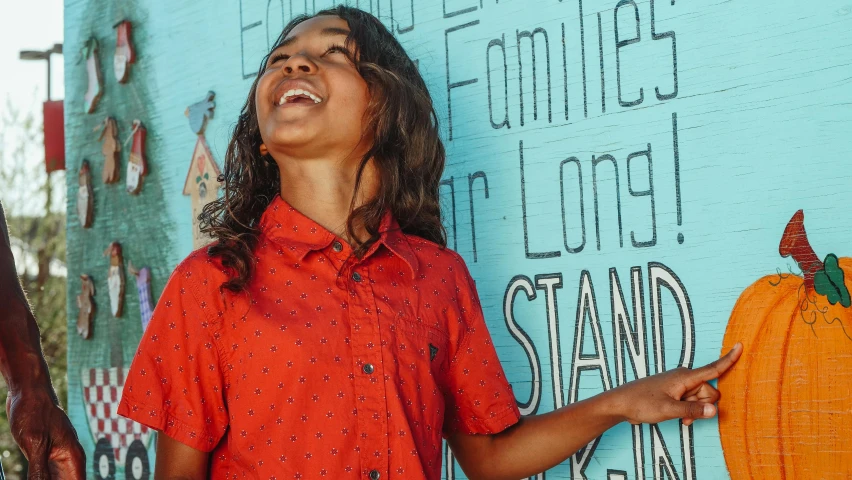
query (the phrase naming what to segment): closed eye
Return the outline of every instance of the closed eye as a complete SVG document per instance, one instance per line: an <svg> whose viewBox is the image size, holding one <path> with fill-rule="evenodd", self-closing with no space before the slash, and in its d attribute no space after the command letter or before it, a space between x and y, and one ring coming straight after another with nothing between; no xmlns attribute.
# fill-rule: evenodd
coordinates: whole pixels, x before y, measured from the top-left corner
<svg viewBox="0 0 852 480"><path fill-rule="evenodd" d="M344 47L340 45L332 45L325 51L324 55L329 53L332 52L336 52L343 53L347 55L349 54L349 50Z"/></svg>
<svg viewBox="0 0 852 480"><path fill-rule="evenodd" d="M289 58L290 56L286 54L280 53L279 53L270 58L270 59L267 64L268 66L273 64L280 60L285 60Z"/></svg>
<svg viewBox="0 0 852 480"><path fill-rule="evenodd" d="M344 47L340 45L330 45L327 49L323 54L323 56L329 53L336 52L342 53L348 56L350 51ZM281 60L286 60L290 58L290 55L283 53L277 53L268 60L267 66L271 66Z"/></svg>

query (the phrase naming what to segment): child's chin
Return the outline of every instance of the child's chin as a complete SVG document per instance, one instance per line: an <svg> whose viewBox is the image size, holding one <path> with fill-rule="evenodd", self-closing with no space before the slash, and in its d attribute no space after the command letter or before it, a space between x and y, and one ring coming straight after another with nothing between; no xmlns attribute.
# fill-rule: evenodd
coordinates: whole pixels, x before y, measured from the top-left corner
<svg viewBox="0 0 852 480"><path fill-rule="evenodd" d="M304 125L291 125L282 126L276 129L272 136L272 142L283 146L298 145L308 143L320 136L316 129L308 127Z"/></svg>

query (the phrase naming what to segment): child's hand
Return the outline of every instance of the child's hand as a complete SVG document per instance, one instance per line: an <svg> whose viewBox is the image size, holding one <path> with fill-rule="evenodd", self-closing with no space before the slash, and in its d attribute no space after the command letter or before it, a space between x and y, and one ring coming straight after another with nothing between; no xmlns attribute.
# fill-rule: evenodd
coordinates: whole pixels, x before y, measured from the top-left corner
<svg viewBox="0 0 852 480"><path fill-rule="evenodd" d="M708 381L718 378L736 362L742 351L742 346L739 342L723 357L705 366L696 369L680 368L655 375L628 383L612 391L618 395L618 403L625 420L632 424L647 423L653 424L676 418L684 418L683 425L689 425L696 419L713 417L716 413L716 408L713 404L719 400L720 394Z"/></svg>

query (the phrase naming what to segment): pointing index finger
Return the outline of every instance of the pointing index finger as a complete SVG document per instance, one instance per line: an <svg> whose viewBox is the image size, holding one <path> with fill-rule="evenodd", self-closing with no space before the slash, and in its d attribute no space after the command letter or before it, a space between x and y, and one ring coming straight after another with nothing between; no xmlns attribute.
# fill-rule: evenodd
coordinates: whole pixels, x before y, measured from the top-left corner
<svg viewBox="0 0 852 480"><path fill-rule="evenodd" d="M727 354L713 362L695 370L696 373L702 381L709 381L717 378L727 371L739 358L743 349L742 344L738 342Z"/></svg>

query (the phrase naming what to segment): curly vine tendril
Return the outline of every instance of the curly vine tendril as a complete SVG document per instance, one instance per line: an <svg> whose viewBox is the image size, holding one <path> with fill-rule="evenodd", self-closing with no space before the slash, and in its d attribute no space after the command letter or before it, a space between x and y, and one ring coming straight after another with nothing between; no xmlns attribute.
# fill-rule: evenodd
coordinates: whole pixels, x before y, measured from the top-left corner
<svg viewBox="0 0 852 480"><path fill-rule="evenodd" d="M781 284L783 280L790 277L790 275L788 274L782 274L780 268L776 268L776 274L778 279L777 282L773 282L772 279L769 279L768 282L771 286L776 287Z"/></svg>
<svg viewBox="0 0 852 480"><path fill-rule="evenodd" d="M820 316L827 325L838 323L844 335L852 342L852 338L846 330L842 321L839 317L835 317L829 320L827 314L829 310L828 306L820 308L817 303L818 295L809 296L803 284L798 287L797 295L800 300L800 316L805 323L810 326L814 336L817 336L814 325ZM811 318L810 322L807 317Z"/></svg>

